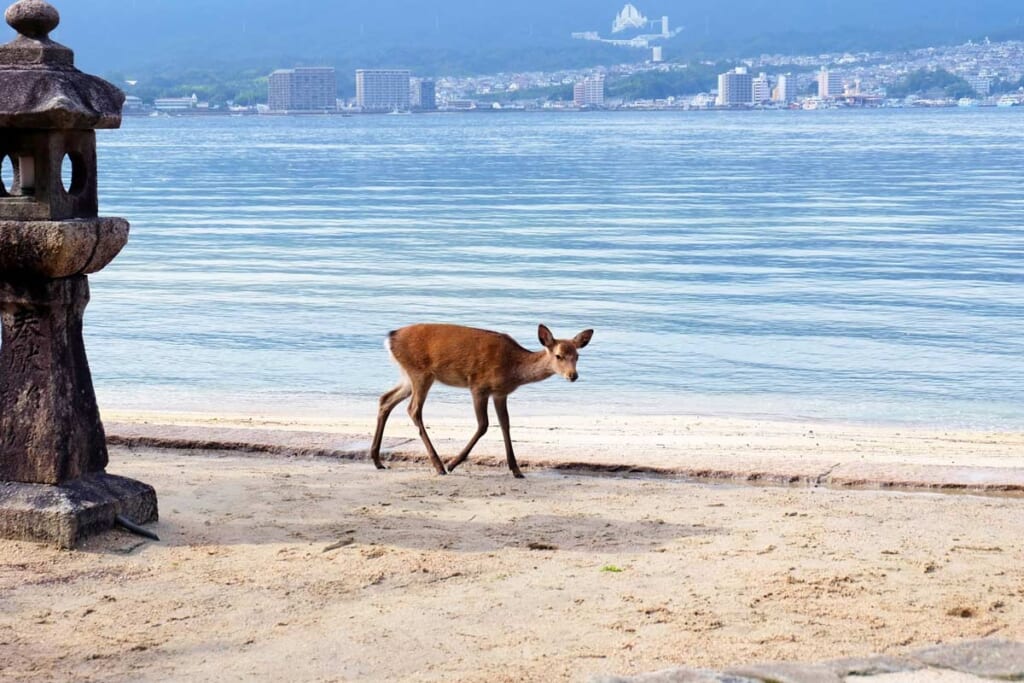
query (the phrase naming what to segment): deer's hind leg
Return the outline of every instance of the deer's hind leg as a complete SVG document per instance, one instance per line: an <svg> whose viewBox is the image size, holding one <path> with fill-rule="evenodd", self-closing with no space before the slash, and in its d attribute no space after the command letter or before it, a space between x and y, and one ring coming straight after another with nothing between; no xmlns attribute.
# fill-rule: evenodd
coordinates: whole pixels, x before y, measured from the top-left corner
<svg viewBox="0 0 1024 683"><path fill-rule="evenodd" d="M379 403L379 407L377 425L370 451L370 456L377 469L386 469L380 459L380 450L386 423L393 409L412 394L412 385L404 376L402 381L392 389L381 396Z"/></svg>
<svg viewBox="0 0 1024 683"><path fill-rule="evenodd" d="M438 475L446 475L448 472L431 442L422 419L422 409L428 393L433 383L433 377L412 378L412 395L408 408L408 412L413 422L418 429L421 438L426 448L431 461Z"/></svg>

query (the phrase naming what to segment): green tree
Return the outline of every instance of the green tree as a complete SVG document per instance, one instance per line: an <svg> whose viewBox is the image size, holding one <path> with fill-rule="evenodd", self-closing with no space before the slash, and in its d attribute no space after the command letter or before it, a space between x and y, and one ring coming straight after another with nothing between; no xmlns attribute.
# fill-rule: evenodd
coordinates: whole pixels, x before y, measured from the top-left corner
<svg viewBox="0 0 1024 683"><path fill-rule="evenodd" d="M889 96L898 98L915 95L932 98L949 98L956 99L964 97L977 97L977 93L964 79L949 72L944 69L921 69L908 74L901 80L888 89Z"/></svg>

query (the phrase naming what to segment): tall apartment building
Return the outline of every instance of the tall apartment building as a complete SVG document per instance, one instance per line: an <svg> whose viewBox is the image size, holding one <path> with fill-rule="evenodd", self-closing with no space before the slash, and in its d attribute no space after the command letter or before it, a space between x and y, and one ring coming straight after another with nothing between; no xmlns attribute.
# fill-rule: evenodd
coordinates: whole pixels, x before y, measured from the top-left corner
<svg viewBox="0 0 1024 683"><path fill-rule="evenodd" d="M363 111L374 112L406 111L410 109L411 74L409 70L391 69L358 69L356 73L356 103Z"/></svg>
<svg viewBox="0 0 1024 683"><path fill-rule="evenodd" d="M991 92L992 78L988 76L979 75L977 76L968 76L964 77L967 82L975 91L979 96L984 97L988 96Z"/></svg>
<svg viewBox="0 0 1024 683"><path fill-rule="evenodd" d="M796 99L796 79L789 73L778 76L775 88L773 92L773 101L785 104L791 102Z"/></svg>
<svg viewBox="0 0 1024 683"><path fill-rule="evenodd" d="M720 74L718 78L718 94L715 105L724 106L748 105L753 102L753 78L747 71L745 67L736 67L735 69L724 74Z"/></svg>
<svg viewBox="0 0 1024 683"><path fill-rule="evenodd" d="M331 67L300 67L292 69L275 70L269 77L269 89L268 106L271 111L284 112L314 112L333 111L337 109L337 82L335 69Z"/></svg>
<svg viewBox="0 0 1024 683"><path fill-rule="evenodd" d="M434 81L423 79L412 79L410 83L410 104L411 108L423 111L432 111L437 109L436 98L436 86Z"/></svg>
<svg viewBox="0 0 1024 683"><path fill-rule="evenodd" d="M752 101L756 104L760 104L771 101L771 89L769 80L767 75L763 72L757 77L752 79Z"/></svg>
<svg viewBox="0 0 1024 683"><path fill-rule="evenodd" d="M574 86L574 102L575 106L580 107L588 106L595 107L600 107L604 106L605 96L605 77L601 74L576 83Z"/></svg>
<svg viewBox="0 0 1024 683"><path fill-rule="evenodd" d="M824 98L832 98L844 95L844 84L841 78L822 67L818 75L819 97Z"/></svg>

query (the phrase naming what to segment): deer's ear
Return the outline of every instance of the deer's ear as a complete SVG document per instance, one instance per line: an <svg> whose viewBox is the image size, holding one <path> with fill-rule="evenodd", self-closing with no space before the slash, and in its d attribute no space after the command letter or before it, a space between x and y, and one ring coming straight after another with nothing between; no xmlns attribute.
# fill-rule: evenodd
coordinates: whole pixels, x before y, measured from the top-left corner
<svg viewBox="0 0 1024 683"><path fill-rule="evenodd" d="M589 329L578 334L573 340L573 342L577 349L583 348L587 346L591 340L591 339L595 330Z"/></svg>
<svg viewBox="0 0 1024 683"><path fill-rule="evenodd" d="M541 344L546 348L550 348L555 345L555 340L553 334L545 325L541 324L538 329L538 338Z"/></svg>

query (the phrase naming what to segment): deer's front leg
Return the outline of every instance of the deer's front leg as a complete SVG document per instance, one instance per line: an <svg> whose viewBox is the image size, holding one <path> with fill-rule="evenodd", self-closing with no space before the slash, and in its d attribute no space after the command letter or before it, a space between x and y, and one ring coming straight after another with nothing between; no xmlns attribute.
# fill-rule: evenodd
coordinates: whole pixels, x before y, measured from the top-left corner
<svg viewBox="0 0 1024 683"><path fill-rule="evenodd" d="M478 423L478 427L476 432L468 443L458 456L446 463L449 472L454 471L455 468L466 461L471 451L482 436L487 432L488 427L487 404L489 394L485 391L482 390L473 392L473 397L474 407Z"/></svg>
<svg viewBox="0 0 1024 683"><path fill-rule="evenodd" d="M494 403L502 433L506 451L507 463L515 478L525 478L517 464L515 456L513 451L509 428L510 423L507 407L507 396L496 396L494 398Z"/></svg>

